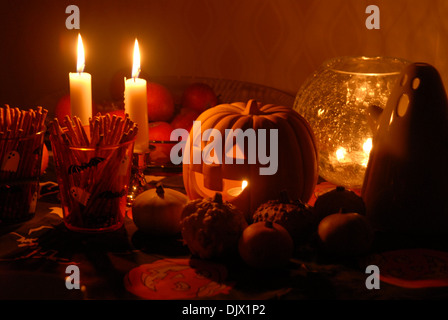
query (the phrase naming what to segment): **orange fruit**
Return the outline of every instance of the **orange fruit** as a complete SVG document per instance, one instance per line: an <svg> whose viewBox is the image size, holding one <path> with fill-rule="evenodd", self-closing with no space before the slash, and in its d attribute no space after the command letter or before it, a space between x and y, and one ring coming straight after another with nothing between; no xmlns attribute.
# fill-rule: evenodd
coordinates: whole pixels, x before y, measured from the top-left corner
<svg viewBox="0 0 448 320"><path fill-rule="evenodd" d="M371 247L373 240L373 231L366 217L357 213L336 213L327 216L321 220L318 226L318 236L324 248L328 253L341 256L358 255L367 252Z"/></svg>
<svg viewBox="0 0 448 320"><path fill-rule="evenodd" d="M239 254L244 262L248 265L255 268L279 268L285 266L289 261L292 256L294 247L292 238L286 229L280 225L267 220L254 223L245 228L239 240L238 247Z"/></svg>
<svg viewBox="0 0 448 320"><path fill-rule="evenodd" d="M147 94L148 116L148 121L170 121L174 114L175 110L174 102L173 97L170 91L163 85L153 82L147 82Z"/></svg>

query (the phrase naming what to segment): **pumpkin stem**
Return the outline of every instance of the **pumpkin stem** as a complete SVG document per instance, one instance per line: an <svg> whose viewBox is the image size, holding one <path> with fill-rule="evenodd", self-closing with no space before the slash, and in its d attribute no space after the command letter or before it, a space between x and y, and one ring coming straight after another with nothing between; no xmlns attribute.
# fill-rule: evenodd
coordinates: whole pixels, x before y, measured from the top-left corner
<svg viewBox="0 0 448 320"><path fill-rule="evenodd" d="M258 103L256 100L252 99L250 100L249 100L243 113L245 115L256 115L261 113L260 109L259 111Z"/></svg>
<svg viewBox="0 0 448 320"><path fill-rule="evenodd" d="M265 226L268 228L273 228L273 223L272 219L267 219L265 222Z"/></svg>
<svg viewBox="0 0 448 320"><path fill-rule="evenodd" d="M215 192L214 202L219 203L217 204L221 204L223 203L222 194L218 192L216 194Z"/></svg>
<svg viewBox="0 0 448 320"><path fill-rule="evenodd" d="M158 183L156 186L156 192L159 197L163 197L165 192L163 186L163 184L162 183Z"/></svg>

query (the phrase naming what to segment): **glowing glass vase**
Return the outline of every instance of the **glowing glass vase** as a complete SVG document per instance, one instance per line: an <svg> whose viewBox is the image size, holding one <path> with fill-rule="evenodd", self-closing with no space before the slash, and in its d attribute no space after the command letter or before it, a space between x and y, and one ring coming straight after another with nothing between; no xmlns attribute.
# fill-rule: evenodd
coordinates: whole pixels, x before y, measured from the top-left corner
<svg viewBox="0 0 448 320"><path fill-rule="evenodd" d="M401 59L385 57L335 57L327 61L307 79L298 92L294 104L294 109L307 119L315 134L319 152L319 173L322 178L331 183L353 189L361 189L372 144L372 138L377 126L377 119L384 108L401 71L409 63Z"/></svg>

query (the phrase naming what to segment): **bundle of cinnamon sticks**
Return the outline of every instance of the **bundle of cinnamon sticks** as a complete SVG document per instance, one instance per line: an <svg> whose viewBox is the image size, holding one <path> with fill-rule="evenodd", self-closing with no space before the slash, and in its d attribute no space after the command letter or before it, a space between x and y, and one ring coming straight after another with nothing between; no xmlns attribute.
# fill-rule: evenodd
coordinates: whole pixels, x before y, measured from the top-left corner
<svg viewBox="0 0 448 320"><path fill-rule="evenodd" d="M98 114L89 119L89 125L82 125L79 118L66 116L62 127L57 118L50 123L49 129L61 196L64 212L64 218L67 226L86 231L104 229L121 223L126 206L127 188L129 183L133 149L133 142L138 132L138 127L126 113L125 117Z"/></svg>

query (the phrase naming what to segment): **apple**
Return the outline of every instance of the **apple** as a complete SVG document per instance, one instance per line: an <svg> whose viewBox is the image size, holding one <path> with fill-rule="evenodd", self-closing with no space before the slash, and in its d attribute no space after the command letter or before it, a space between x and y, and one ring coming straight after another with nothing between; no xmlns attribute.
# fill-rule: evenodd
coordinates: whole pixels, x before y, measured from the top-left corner
<svg viewBox="0 0 448 320"><path fill-rule="evenodd" d="M152 82L147 82L147 94L148 116L148 121L169 121L173 116L175 111L174 100L172 95L170 91L163 85L158 83Z"/></svg>
<svg viewBox="0 0 448 320"><path fill-rule="evenodd" d="M170 140L170 136L173 129L173 128L170 123L163 121L157 121L155 122L149 122L148 126L149 136L149 140L152 141L168 141Z"/></svg>
<svg viewBox="0 0 448 320"><path fill-rule="evenodd" d="M173 129L169 122L159 121L156 122L150 122L148 126L150 146L150 159L153 164L165 164L170 162L170 155L171 149L176 142L170 142L170 136ZM151 142L155 140L157 142Z"/></svg>
<svg viewBox="0 0 448 320"><path fill-rule="evenodd" d="M194 121L199 117L200 114L201 113L193 109L187 108L183 107L185 108L181 108L179 112L174 118L171 122L171 126L175 129L180 128L190 131Z"/></svg>
<svg viewBox="0 0 448 320"><path fill-rule="evenodd" d="M197 111L202 112L209 108L216 106L218 104L218 100L217 96L212 87L207 84L198 82L189 85L184 91L182 97L182 101L181 103L183 107L192 109Z"/></svg>

